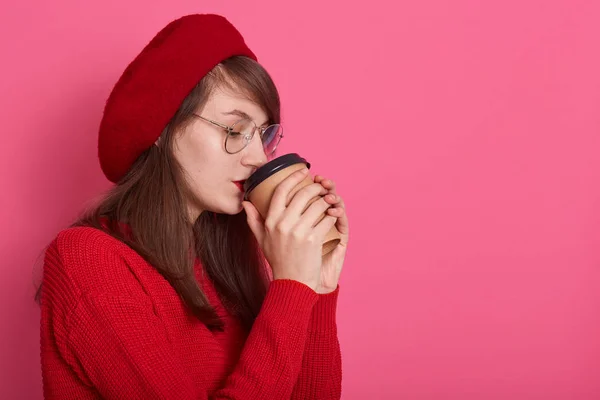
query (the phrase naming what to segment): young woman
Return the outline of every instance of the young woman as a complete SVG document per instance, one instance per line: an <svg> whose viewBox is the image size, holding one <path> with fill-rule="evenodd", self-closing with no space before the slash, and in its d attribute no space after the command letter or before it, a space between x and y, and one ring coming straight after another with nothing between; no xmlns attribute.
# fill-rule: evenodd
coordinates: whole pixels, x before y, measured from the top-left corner
<svg viewBox="0 0 600 400"><path fill-rule="evenodd" d="M278 186L264 220L250 202L244 201L240 187L251 173L272 158L282 135L279 98L275 85L237 31L226 19L213 15L192 15L177 19L162 29L125 70L107 101L99 133L99 158L103 172L115 185L97 206L82 216L75 225L59 233L46 252L41 290L41 357L45 398L54 399L340 399L341 385L341 360L336 324L338 284L348 241L348 223L343 204L333 182L318 175L312 184L292 196L291 191L309 172L297 171ZM342 241L332 253L321 258L321 241L334 224L342 234ZM307 206L315 195L321 199ZM323 212L328 215L317 223Z"/></svg>

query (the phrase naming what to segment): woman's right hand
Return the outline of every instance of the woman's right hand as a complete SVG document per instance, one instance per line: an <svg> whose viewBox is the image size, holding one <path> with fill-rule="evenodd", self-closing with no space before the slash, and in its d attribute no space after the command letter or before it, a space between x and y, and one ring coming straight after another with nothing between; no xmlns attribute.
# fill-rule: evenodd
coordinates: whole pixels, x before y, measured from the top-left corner
<svg viewBox="0 0 600 400"><path fill-rule="evenodd" d="M308 174L309 169L305 168L295 172L282 181L275 190L266 216L263 220L258 211L250 202L244 200L243 205L247 215L247 221L272 269L274 279L289 279L299 281L315 290L319 284L322 254L322 244L326 234L336 223L337 218L327 214L318 224L317 222L322 215L331 205L322 197L307 206L314 197L326 195L327 191L320 183L314 183L306 186L298 191L288 203L291 192Z"/></svg>

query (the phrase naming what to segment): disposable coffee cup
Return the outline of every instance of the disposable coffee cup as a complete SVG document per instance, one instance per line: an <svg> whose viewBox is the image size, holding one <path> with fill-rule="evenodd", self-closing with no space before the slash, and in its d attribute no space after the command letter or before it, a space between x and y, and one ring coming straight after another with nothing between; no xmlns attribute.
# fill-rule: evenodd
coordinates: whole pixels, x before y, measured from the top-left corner
<svg viewBox="0 0 600 400"><path fill-rule="evenodd" d="M293 173L305 167L310 169L310 163L295 153L290 153L274 159L265 164L256 170L244 183L244 199L250 201L257 209L262 217L265 218L267 214L273 194L277 186L286 178ZM327 234L323 243L322 255L324 256L334 250L341 240L341 235L334 225ZM291 191L289 201L301 189L308 185L314 183L314 179L309 173L302 182L301 182ZM308 203L307 207L314 202L318 200L321 196L316 196ZM319 223L327 214L323 213L316 223Z"/></svg>

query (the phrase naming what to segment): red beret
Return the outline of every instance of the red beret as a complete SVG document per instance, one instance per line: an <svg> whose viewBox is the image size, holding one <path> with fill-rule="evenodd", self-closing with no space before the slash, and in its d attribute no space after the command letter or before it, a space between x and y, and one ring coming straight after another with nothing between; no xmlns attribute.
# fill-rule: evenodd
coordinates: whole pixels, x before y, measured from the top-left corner
<svg viewBox="0 0 600 400"><path fill-rule="evenodd" d="M232 56L241 55L257 59L235 27L222 16L206 14L202 15L195 14L182 17L170 23L159 32L125 70L113 89L107 101L99 130L98 151L101 168L108 179L115 183L123 177L136 159L156 141L169 121L173 117L185 98L202 78L220 62Z"/></svg>

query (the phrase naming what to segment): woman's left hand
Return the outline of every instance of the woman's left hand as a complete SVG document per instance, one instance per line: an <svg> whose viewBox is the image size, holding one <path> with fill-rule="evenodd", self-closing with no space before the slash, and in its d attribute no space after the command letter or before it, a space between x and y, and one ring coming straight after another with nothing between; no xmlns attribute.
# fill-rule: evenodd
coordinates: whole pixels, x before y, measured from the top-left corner
<svg viewBox="0 0 600 400"><path fill-rule="evenodd" d="M341 235L341 241L333 251L329 253L323 258L322 263L320 285L316 288L317 293L324 294L332 292L336 290L341 273L346 253L347 246L349 238L349 229L348 220L343 199L336 193L336 186L334 182L319 175L314 178L315 183L320 183L324 188L328 190L328 194L325 197L326 202L333 206L327 210L327 214L338 218L335 226Z"/></svg>

